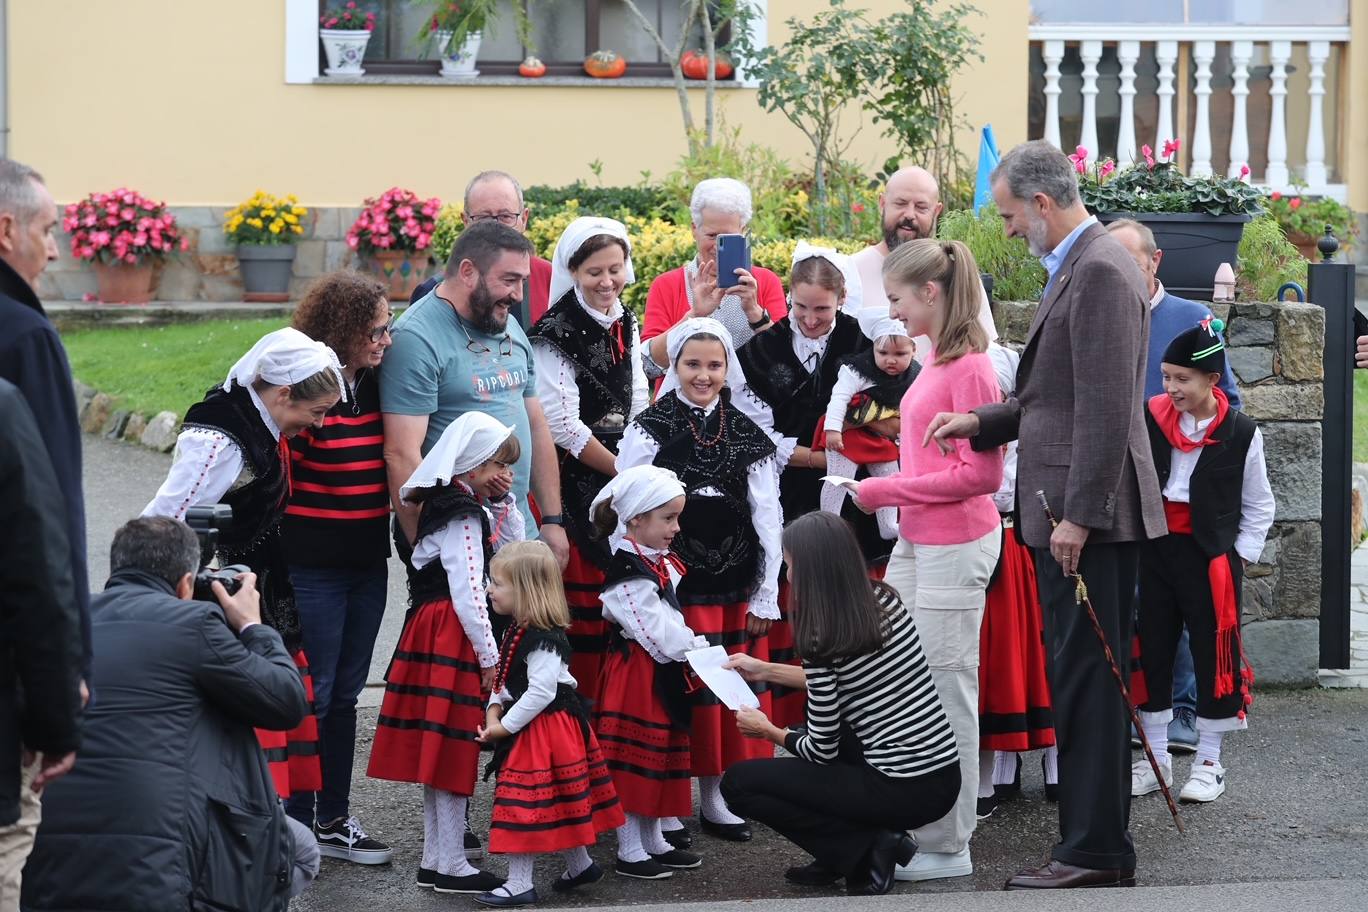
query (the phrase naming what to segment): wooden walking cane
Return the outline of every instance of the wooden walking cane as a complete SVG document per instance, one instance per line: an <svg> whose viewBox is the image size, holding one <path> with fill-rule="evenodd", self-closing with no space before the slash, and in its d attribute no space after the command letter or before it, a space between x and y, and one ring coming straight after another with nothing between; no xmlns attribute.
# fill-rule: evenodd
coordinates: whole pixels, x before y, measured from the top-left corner
<svg viewBox="0 0 1368 912"><path fill-rule="evenodd" d="M1086 585L1079 571L1075 569L1070 575L1076 580L1075 593L1075 603L1084 607L1109 664L1123 701L1150 765L1154 772L1176 826L1180 834L1186 833L1177 807L1139 719L1138 712L1130 696L1128 687L1089 598ZM1035 492L1052 528L1059 525L1049 505L1045 492L1042 490Z"/></svg>

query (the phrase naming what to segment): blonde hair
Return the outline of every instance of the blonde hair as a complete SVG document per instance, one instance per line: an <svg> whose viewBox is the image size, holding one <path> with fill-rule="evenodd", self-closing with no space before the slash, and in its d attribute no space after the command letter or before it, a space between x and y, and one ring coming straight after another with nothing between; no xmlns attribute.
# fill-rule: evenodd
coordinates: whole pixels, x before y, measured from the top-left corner
<svg viewBox="0 0 1368 912"><path fill-rule="evenodd" d="M502 547L492 558L490 564L491 575L497 572L514 592L514 604L513 619L521 626L542 629L568 628L571 624L570 614L565 597L560 567L551 549L543 541L514 541Z"/></svg>
<svg viewBox="0 0 1368 912"><path fill-rule="evenodd" d="M943 290L944 304L940 312L940 324L935 347L937 365L949 363L970 352L985 353L988 345L987 334L978 319L981 286L978 267L969 248L962 242L954 240L917 239L900 244L885 260L882 269L884 279L916 287L931 281L937 282Z"/></svg>

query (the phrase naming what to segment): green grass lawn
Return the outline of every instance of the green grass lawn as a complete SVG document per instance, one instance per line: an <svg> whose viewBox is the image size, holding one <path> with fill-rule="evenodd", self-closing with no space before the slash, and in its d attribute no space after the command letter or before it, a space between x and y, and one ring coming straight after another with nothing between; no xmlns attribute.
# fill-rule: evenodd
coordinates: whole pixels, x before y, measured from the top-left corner
<svg viewBox="0 0 1368 912"><path fill-rule="evenodd" d="M75 378L114 397L118 408L141 412L149 416L168 409L183 417L189 406L200 400L210 385L222 382L231 366L264 334L287 324L282 318L260 318L256 319L207 321L151 327L135 326L73 330L62 335Z"/></svg>

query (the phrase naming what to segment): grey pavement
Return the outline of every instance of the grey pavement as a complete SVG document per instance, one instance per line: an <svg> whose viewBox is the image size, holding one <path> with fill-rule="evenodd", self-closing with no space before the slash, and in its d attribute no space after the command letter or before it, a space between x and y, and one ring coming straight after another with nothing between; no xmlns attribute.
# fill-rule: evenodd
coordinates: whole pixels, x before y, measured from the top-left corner
<svg viewBox="0 0 1368 912"><path fill-rule="evenodd" d="M853 899L832 891L803 891L783 883L782 868L806 860L800 851L760 826L753 842L742 845L696 836L694 849L705 857L704 866L661 882L626 881L611 875L582 895L563 896L549 890L558 869L555 857L543 858L536 873L543 907L608 908L648 905L661 909L767 912L771 910L879 910L917 907L951 911L1107 909L1112 912L1225 908L1255 912L1368 910L1368 688L1313 691L1258 691L1247 731L1227 739L1228 794L1209 806L1183 806L1188 836L1178 835L1157 795L1136 800L1132 814L1140 887L1133 890L1035 895L999 892L1003 880L1018 868L1043 861L1057 835L1056 809L1042 800L1039 759L1029 754L1023 768L1023 795L980 824L972 844L976 871L968 878L899 886L891 897ZM291 906L298 912L400 908L418 911L476 907L467 898L436 895L412 883L422 844L421 790L413 785L369 780L364 773L377 714L372 707L360 712L352 810L372 833L395 847L392 865L365 867L327 859L317 883ZM162 480L170 459L133 446L87 436L85 466L92 580L99 586L107 574L109 541L116 526L140 511ZM378 681L394 645L404 606L402 574L394 570L386 627L377 646L373 678ZM491 785L482 782L472 803L472 822L478 832L487 827ZM592 852L601 865L612 863L613 839L606 836ZM1184 781L1191 760L1178 757L1174 769L1178 783ZM496 872L505 870L498 858L478 862Z"/></svg>

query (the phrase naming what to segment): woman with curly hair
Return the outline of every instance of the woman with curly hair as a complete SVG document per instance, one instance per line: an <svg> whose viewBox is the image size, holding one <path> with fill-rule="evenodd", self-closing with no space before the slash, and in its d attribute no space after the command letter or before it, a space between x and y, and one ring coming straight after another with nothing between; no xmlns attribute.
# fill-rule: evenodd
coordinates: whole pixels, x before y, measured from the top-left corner
<svg viewBox="0 0 1368 912"><path fill-rule="evenodd" d="M286 804L289 815L315 829L321 854L365 864L388 863L392 850L367 835L348 809L355 741L357 698L366 681L386 601L389 509L377 369L391 341L389 332L393 318L383 285L373 278L347 270L320 276L309 289L293 315L293 327L334 349L343 365L341 374L352 392L327 413L320 427L309 427L291 440L291 487L284 523L284 539L312 678L322 776L321 791L292 793Z"/></svg>

